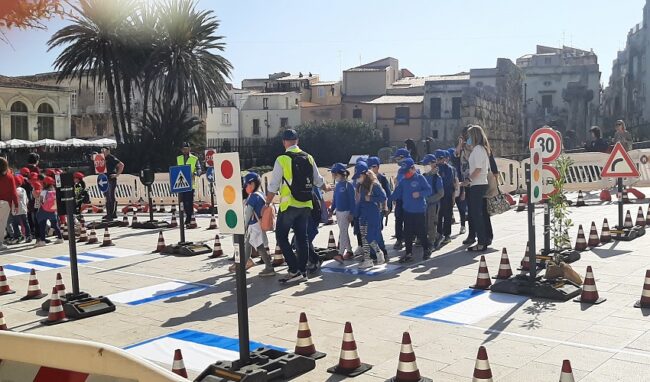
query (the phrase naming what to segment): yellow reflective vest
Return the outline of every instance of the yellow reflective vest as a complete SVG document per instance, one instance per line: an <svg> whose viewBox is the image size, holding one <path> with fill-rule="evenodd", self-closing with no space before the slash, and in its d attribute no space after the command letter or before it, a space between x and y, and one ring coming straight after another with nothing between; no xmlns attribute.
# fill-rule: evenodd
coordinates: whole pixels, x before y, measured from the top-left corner
<svg viewBox="0 0 650 382"><path fill-rule="evenodd" d="M281 183L279 195L280 195L280 211L283 212L289 207L304 208L313 208L312 202L310 201L303 202L295 200L292 196L289 185L293 179L292 172L292 159L287 155L280 155L277 159L283 171L283 179ZM287 151L298 153L303 151L299 149L299 148L293 148ZM313 166L314 161L312 156L308 154L309 161Z"/></svg>
<svg viewBox="0 0 650 382"><path fill-rule="evenodd" d="M186 161L184 155L179 155L177 158L177 165L188 165L191 167L192 179L192 185L193 189L196 189L196 169L198 161L198 157L190 153Z"/></svg>

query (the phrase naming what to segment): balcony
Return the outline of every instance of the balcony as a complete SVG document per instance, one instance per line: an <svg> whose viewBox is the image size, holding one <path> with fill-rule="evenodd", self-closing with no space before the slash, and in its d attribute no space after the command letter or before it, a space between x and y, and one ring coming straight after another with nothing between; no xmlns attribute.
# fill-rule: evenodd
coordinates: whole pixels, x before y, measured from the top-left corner
<svg viewBox="0 0 650 382"><path fill-rule="evenodd" d="M265 86L264 92L266 93L277 92L301 92L301 90L300 86L296 86L295 84L280 82L278 83L270 83L272 84L267 83Z"/></svg>

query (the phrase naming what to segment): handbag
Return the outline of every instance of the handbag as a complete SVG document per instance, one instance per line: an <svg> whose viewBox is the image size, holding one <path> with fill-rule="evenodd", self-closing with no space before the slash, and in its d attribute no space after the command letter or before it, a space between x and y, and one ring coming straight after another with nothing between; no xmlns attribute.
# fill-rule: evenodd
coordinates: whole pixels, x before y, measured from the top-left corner
<svg viewBox="0 0 650 382"><path fill-rule="evenodd" d="M504 195L497 186L497 195L492 197L486 198L487 207L487 211L490 216L492 216L500 214L510 210L510 205Z"/></svg>
<svg viewBox="0 0 650 382"><path fill-rule="evenodd" d="M487 190L484 197L487 198L491 198L497 196L499 192L498 189L498 184L496 176L491 172L488 172L487 176L488 186Z"/></svg>
<svg viewBox="0 0 650 382"><path fill-rule="evenodd" d="M259 217L258 219L261 229L265 232L272 231L275 229L275 225L276 215L275 207L272 203L271 205L263 207L261 213L261 220Z"/></svg>

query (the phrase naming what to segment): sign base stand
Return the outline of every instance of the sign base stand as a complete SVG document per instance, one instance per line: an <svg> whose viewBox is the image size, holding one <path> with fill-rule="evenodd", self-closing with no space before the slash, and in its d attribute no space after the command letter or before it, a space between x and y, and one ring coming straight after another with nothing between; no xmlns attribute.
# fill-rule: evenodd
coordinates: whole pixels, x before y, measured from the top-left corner
<svg viewBox="0 0 650 382"><path fill-rule="evenodd" d="M491 287L491 292L499 293L503 293L541 298L557 301L568 301L581 294L581 288L572 282L564 279L554 280L542 280L541 277L536 278L533 284L528 275L517 275L506 280L496 282Z"/></svg>
<svg viewBox="0 0 650 382"><path fill-rule="evenodd" d="M136 229L161 229L168 228L170 223L163 221L149 220L151 221L139 222L134 223L129 227Z"/></svg>
<svg viewBox="0 0 650 382"><path fill-rule="evenodd" d="M108 298L103 296L95 297L90 296L88 293L82 292L76 295L67 293L65 301L62 301L63 308L65 313L68 318L74 320L86 318L112 312L116 310L115 306Z"/></svg>
<svg viewBox="0 0 650 382"><path fill-rule="evenodd" d="M110 228L121 227L121 223L117 220L114 220L109 222L107 221L98 221L92 222L87 225L87 228L96 230L101 229Z"/></svg>
<svg viewBox="0 0 650 382"><path fill-rule="evenodd" d="M572 249L565 249L560 252L561 261L567 264L573 263L574 262L580 260L581 256L579 252ZM557 253L553 250L549 251L543 250L536 256L537 260L546 261L553 260L554 256Z"/></svg>
<svg viewBox="0 0 650 382"><path fill-rule="evenodd" d="M178 242L180 243L167 246L160 252L163 254L185 256L192 256L212 253L213 250L207 245L202 243L182 242Z"/></svg>
<svg viewBox="0 0 650 382"><path fill-rule="evenodd" d="M630 241L642 236L645 235L645 227L640 226L636 226L632 228L623 228L621 231L617 226L614 230L610 231L613 240L620 241Z"/></svg>
<svg viewBox="0 0 650 382"><path fill-rule="evenodd" d="M218 361L211 365L198 376L194 381L201 382L228 382L232 381L251 382L263 382L275 380L290 380L303 374L315 369L316 363L314 359L294 354L267 348L260 348L250 353L250 362L242 365L239 360L233 361Z"/></svg>

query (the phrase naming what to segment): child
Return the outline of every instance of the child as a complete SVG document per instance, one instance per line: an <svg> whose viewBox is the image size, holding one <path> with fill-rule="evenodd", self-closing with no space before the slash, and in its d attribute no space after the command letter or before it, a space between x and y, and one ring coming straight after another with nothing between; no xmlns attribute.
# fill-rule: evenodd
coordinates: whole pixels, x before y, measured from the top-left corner
<svg viewBox="0 0 650 382"><path fill-rule="evenodd" d="M40 205L40 200L39 196L42 190L42 183L39 179L39 174L32 172L29 177L29 183L32 189L31 196L32 202L28 208L30 210L31 218L33 225L29 224L33 230L33 236L38 239L40 236L40 230L37 215Z"/></svg>
<svg viewBox="0 0 650 382"><path fill-rule="evenodd" d="M453 169L446 163L445 159L448 154L445 150L438 149L435 153L437 161L439 175L442 179L444 191L444 195L440 202L439 217L437 229L442 241L441 244L446 244L450 242L451 229L453 212L454 195L457 183L457 178L455 177Z"/></svg>
<svg viewBox="0 0 650 382"><path fill-rule="evenodd" d="M353 214L355 206L355 191L354 187L350 181L348 181L349 172L342 163L337 163L332 166L331 171L336 184L334 190L331 208L332 212L336 215L337 224L339 228L339 252L333 259L340 263L353 258L352 248L349 235L349 228L350 224L353 220Z"/></svg>
<svg viewBox="0 0 650 382"><path fill-rule="evenodd" d="M387 199L386 195L378 182L374 173L369 170L366 162L359 162L355 167L355 175L358 179L355 196L357 201L355 211L355 215L359 220L359 228L362 236L364 253L362 262L359 266L360 269L371 268L374 264L370 256L370 247L375 251L377 258L377 264L383 264L385 261L383 253L379 247L378 243L381 239L382 207Z"/></svg>
<svg viewBox="0 0 650 382"><path fill-rule="evenodd" d="M89 195L86 189L86 185L83 179L85 175L81 172L76 172L73 176L74 183L75 199L76 205L75 210L75 214L80 215L82 210L82 206L85 204L89 204L90 200Z"/></svg>
<svg viewBox="0 0 650 382"><path fill-rule="evenodd" d="M449 148L447 151L448 155L447 162L449 166L453 169L458 180L458 185L454 195L454 202L458 210L460 217L460 222L461 226L460 229L459 234L463 235L466 231L467 211L468 210L467 205L466 198L463 187L460 186L461 172L461 167L460 158L457 157L455 153L455 148Z"/></svg>
<svg viewBox="0 0 650 382"><path fill-rule="evenodd" d="M423 248L423 260L430 258L429 244L426 237L426 221L425 217L426 209L426 198L430 196L432 191L431 187L423 175L419 174L416 169L413 159L408 158L403 160L400 166L404 173L404 177L398 184L393 194L393 199L401 200L404 214L404 235L406 251L404 255L400 258L399 263L407 262L412 260L413 237L417 237Z"/></svg>
<svg viewBox="0 0 650 382"><path fill-rule="evenodd" d="M395 206L394 210L395 214L395 234L396 242L392 248L396 250L401 250L403 247L403 234L404 226L403 215L402 200L395 200L391 198L391 201L395 201ZM400 164L404 159L411 158L410 153L407 149L403 148L399 148L395 153L393 157L397 164ZM397 185L402 180L404 175L404 171L400 168L397 174L396 181Z"/></svg>
<svg viewBox="0 0 650 382"><path fill-rule="evenodd" d="M386 176L378 171L381 163L380 157L372 156L374 157L369 157L367 163L370 170L376 175L377 179L381 186L387 196L387 201L383 207L383 213L387 224L387 218L392 209L392 202L390 197L393 191ZM386 247L382 235L378 244L384 255L385 260L388 261L388 255ZM382 231L384 226L382 223L381 227Z"/></svg>
<svg viewBox="0 0 650 382"><path fill-rule="evenodd" d="M55 244L63 243L63 237L59 226L59 222L57 216L57 209L56 192L54 187L55 183L54 179L48 176L43 179L43 189L40 193L39 198L39 208L37 214L37 219L39 226L39 239L36 243L35 247L41 247L46 245L47 222L49 221L57 237Z"/></svg>
<svg viewBox="0 0 650 382"><path fill-rule="evenodd" d="M30 225L28 219L27 220L28 198L27 193L23 187L24 179L22 175L15 175L14 177L16 186L16 190L18 197L18 204L12 212L13 242L15 245L23 240L21 228L21 223L24 227L25 231L25 235L24 239L25 243L29 243L32 241Z"/></svg>
<svg viewBox="0 0 650 382"><path fill-rule="evenodd" d="M440 201L444 195L444 190L441 177L438 174L436 158L433 154L428 154L423 158L422 165L430 165L430 170L423 175L432 189L432 194L426 198L427 207L426 220L428 242L431 246L432 250L437 250L440 242L437 230L438 224L438 216L440 205Z"/></svg>

